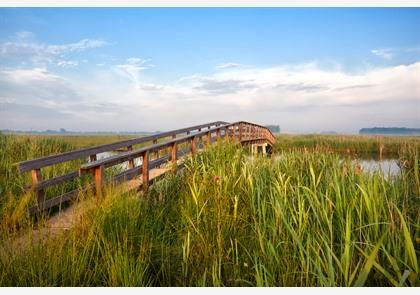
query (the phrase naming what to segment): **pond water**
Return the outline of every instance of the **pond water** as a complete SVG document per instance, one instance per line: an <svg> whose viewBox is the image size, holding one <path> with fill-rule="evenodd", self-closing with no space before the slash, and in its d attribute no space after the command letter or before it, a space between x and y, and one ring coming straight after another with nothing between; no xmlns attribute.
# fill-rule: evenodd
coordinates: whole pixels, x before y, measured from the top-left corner
<svg viewBox="0 0 420 295"><path fill-rule="evenodd" d="M356 164L360 164L361 167L364 172L368 173L372 173L378 171L380 171L386 175L393 176L394 176L398 175L401 171L401 170L398 164L398 160L396 159L384 159L380 161L381 160L372 159L366 160L368 159L364 159L362 160L354 160L352 161Z"/></svg>
<svg viewBox="0 0 420 295"><path fill-rule="evenodd" d="M383 159L378 158L373 155L369 157L370 156L366 156L366 155L360 158L353 158L352 162L355 166L359 166L361 168L361 172L368 173L373 173L378 171L382 172L385 176L395 176L401 173L401 169L398 163L398 159L393 158ZM282 155L273 155L273 159L276 161L282 160ZM349 156L347 155L343 155L343 158Z"/></svg>

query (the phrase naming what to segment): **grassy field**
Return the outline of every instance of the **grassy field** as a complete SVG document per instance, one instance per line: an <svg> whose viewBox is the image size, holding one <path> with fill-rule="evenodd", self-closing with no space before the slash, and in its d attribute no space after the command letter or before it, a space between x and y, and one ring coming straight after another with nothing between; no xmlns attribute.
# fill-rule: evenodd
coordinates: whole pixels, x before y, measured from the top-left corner
<svg viewBox="0 0 420 295"><path fill-rule="evenodd" d="M214 146L196 158L188 160L184 169L178 175L170 174L151 188L146 196L134 192L122 194L117 187L107 186L104 197L97 204L89 194L83 197L84 207L79 223L62 234L31 241L31 231L35 226L42 227L42 222L36 224L26 216L25 209L33 196L21 194L23 179L11 166L13 162L81 147L83 143L67 138L29 138L0 136L1 165L0 184L3 190L1 194L0 286L420 286L420 187L419 164L420 139L408 138L320 136L280 136L275 147L275 153L283 155L279 160L250 156L246 150L233 145ZM400 158L401 174L390 178L379 171L375 173L364 173L356 169L352 160L354 154L378 153L381 146L383 153ZM30 243L16 244L13 237L27 235ZM99 143L94 139L86 140L86 145ZM51 170L51 175L58 175L62 171Z"/></svg>

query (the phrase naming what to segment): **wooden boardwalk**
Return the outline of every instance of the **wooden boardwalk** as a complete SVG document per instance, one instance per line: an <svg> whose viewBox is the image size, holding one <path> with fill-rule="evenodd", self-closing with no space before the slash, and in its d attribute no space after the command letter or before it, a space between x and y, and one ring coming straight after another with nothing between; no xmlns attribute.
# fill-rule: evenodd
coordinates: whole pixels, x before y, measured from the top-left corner
<svg viewBox="0 0 420 295"><path fill-rule="evenodd" d="M242 121L233 123L218 121L209 123L161 133L157 134L73 151L21 162L16 164L21 173L30 172L32 177L32 183L27 185L27 190L33 190L37 196L37 206L30 208L29 213L34 214L51 209L76 198L81 192L92 189L98 197L102 194L102 186L108 182L121 182L127 190L138 188L147 190L150 183L157 179L169 171L175 172L178 166L182 164L185 158L189 155L193 156L198 152L216 142L224 142L229 141L241 144L261 144L271 148L275 141L274 135L265 127L252 123ZM49 187L72 181L86 175L92 175L92 181L81 187L49 199L45 199L45 190ZM42 179L42 168L80 159L85 160L78 170L48 179ZM105 170L111 168L125 163L125 170L111 177L106 177ZM108 153L107 157L101 159L97 156L102 153ZM114 155L109 155L110 151L119 153Z"/></svg>

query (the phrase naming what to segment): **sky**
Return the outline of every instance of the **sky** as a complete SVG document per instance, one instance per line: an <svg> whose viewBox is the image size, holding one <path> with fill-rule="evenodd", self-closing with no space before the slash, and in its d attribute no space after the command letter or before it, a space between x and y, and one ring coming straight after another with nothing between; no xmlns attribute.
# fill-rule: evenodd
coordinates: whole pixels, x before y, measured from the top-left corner
<svg viewBox="0 0 420 295"><path fill-rule="evenodd" d="M342 133L356 133L363 127L405 127L420 128L420 8L414 8L0 8L0 129L25 130L65 129L75 131L146 131L169 130L214 121L248 121L263 125L280 125L281 131L289 133L313 133L331 131Z"/></svg>

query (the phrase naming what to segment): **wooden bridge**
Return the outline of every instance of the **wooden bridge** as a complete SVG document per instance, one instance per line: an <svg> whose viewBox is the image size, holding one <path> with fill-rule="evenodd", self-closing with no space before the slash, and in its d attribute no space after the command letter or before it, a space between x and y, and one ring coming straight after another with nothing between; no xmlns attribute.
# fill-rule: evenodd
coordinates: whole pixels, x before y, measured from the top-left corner
<svg viewBox="0 0 420 295"><path fill-rule="evenodd" d="M146 190L151 182L168 171L175 171L189 153L193 156L200 150L210 145L214 142L222 142L231 141L243 144L261 145L271 150L276 138L266 127L243 121L232 123L218 121L190 127L108 144L81 149L22 162L16 164L21 173L30 171L32 178L32 183L25 188L35 191L37 196L37 206L30 208L29 212L33 214L47 210L75 198L81 192L93 189L98 197L101 193L103 184L110 181L127 183L129 189L141 187ZM93 180L86 185L61 195L49 199L45 199L45 190L49 187L75 180L87 174L93 175ZM48 179L43 179L41 169L45 167L80 159L84 160L78 170ZM105 169L111 167L122 164L126 163L125 170L110 178L105 177ZM99 159L98 154L107 153L107 157ZM134 145L142 145L134 150ZM114 155L108 155L112 152L119 152Z"/></svg>

